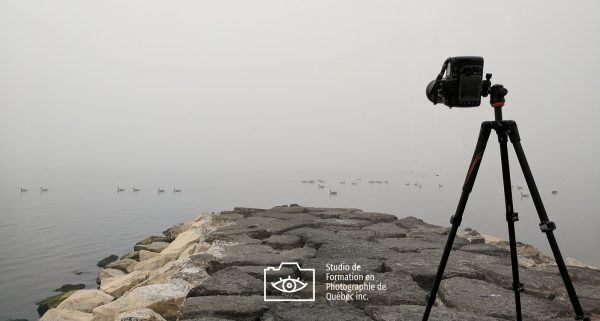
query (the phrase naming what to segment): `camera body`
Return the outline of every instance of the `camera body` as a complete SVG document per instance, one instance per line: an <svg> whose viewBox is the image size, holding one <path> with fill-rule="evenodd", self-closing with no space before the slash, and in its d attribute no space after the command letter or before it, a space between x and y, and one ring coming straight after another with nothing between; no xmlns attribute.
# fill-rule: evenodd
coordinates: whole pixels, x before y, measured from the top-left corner
<svg viewBox="0 0 600 321"><path fill-rule="evenodd" d="M444 64L442 71L434 81L430 82L426 89L426 94L429 100L435 104L442 103L449 107L476 107L480 105L482 94L486 94L484 88L485 84L483 78L483 72L484 58L476 56L449 57ZM447 74L443 77L444 69Z"/></svg>

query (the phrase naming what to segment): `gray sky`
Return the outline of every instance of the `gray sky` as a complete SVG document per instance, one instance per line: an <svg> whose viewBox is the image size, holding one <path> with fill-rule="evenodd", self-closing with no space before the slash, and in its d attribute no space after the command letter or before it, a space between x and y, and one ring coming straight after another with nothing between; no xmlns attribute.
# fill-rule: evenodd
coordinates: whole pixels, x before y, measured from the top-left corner
<svg viewBox="0 0 600 321"><path fill-rule="evenodd" d="M15 1L0 0L0 172L2 176L37 170L69 169L90 170L166 169L314 171L341 170L438 170L465 171L476 140L480 122L494 117L487 103L476 109L451 109L430 104L424 94L426 84L434 78L447 56L480 55L486 58L485 72L493 72L495 81L509 88L505 117L518 120L526 152L536 173L562 174L572 169L599 174L600 145L598 140L600 53L600 1L221 1ZM489 156L497 155L496 138L490 139Z"/></svg>

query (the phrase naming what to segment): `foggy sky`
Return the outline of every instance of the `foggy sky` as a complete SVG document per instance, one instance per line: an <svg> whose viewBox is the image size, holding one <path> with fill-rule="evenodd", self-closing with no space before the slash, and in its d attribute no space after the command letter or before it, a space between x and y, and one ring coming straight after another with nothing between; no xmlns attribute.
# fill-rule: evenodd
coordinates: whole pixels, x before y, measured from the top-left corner
<svg viewBox="0 0 600 321"><path fill-rule="evenodd" d="M485 58L485 72L493 72L493 80L509 88L504 118L517 120L526 152L536 173L563 175L571 171L599 173L600 144L598 140L600 52L600 1L280 1L16 1L0 0L0 176L19 176L32 171L166 169L224 171L434 170L466 171L481 121L494 118L486 100L480 108L462 109L431 105L424 94L426 84L437 75L446 56L480 55ZM487 157L498 155L495 136L491 136Z"/></svg>

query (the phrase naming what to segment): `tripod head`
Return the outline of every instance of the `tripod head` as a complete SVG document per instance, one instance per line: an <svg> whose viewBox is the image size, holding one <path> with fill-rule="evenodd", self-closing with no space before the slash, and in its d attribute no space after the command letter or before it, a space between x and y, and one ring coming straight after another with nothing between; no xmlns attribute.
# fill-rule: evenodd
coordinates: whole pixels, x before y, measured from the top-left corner
<svg viewBox="0 0 600 321"><path fill-rule="evenodd" d="M492 76L491 72L486 74L486 79L482 81L482 97L486 97L490 94L490 105L495 108L503 107L505 102L505 97L508 93L508 91L503 85L499 84L491 85L491 80Z"/></svg>

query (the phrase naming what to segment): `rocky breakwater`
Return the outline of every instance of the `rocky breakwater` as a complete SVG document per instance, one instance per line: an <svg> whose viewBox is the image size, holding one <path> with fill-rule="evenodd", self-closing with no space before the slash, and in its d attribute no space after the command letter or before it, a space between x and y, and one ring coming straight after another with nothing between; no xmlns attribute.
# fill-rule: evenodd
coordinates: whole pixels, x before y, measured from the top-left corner
<svg viewBox="0 0 600 321"><path fill-rule="evenodd" d="M374 320L379 321L420 319L449 228L428 224L414 217L400 218L389 214L364 212L354 209L313 208L293 205L268 209L238 208L212 215L205 214L188 223L177 225L164 232L165 236L151 236L139 242L131 253L107 265L98 273L99 289L76 291L44 315L41 320L118 321L174 320L187 321L260 320L269 321L316 320ZM514 310L510 262L506 248L502 243L492 243L475 231L467 229L456 240L440 290L438 304L433 310L430 320L513 320ZM521 256L521 278L526 287L522 297L524 318L528 320L573 320L567 296L556 268L548 257L523 245L527 250ZM596 314L600 314L600 271L589 267L570 266L569 270L585 310ZM306 281L299 291L274 291L270 286L286 280ZM265 268L278 267L284 262L299 264L282 266L266 275ZM298 302L289 300L307 298L315 300Z"/></svg>

